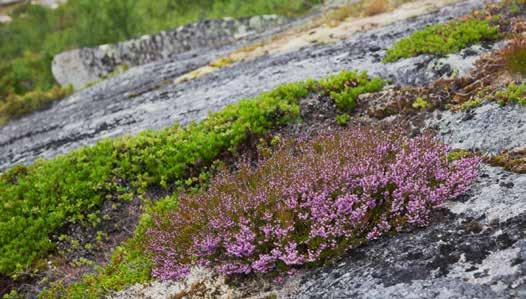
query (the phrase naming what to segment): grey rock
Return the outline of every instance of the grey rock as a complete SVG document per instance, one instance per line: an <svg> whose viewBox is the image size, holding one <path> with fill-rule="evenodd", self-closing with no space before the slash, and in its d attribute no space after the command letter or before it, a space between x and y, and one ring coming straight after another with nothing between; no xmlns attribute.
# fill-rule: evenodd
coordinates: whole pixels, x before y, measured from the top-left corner
<svg viewBox="0 0 526 299"><path fill-rule="evenodd" d="M0 23L8 23L12 21L12 18L10 16L6 15L0 15Z"/></svg>
<svg viewBox="0 0 526 299"><path fill-rule="evenodd" d="M212 60L228 52L234 45L212 50L198 50L173 56L163 60L132 68L127 72L78 92L48 109L13 121L0 128L0 170L21 163L28 164L38 158L49 158L82 146L92 144L103 138L136 133L145 129L157 129L177 123L184 124L205 117L209 110L217 110L242 98L250 97L284 83L319 77L346 69L368 70L372 75L379 75L398 84L424 84L439 74L429 74L425 65L434 58L422 56L384 65L377 57L385 55L385 50L369 52L370 45L376 45L385 49L395 41L429 24L438 23L467 13L482 6L485 1L473 0L459 3L420 17L394 23L388 26L359 34L352 38L333 44L314 44L289 53L264 56L252 61L240 62L198 79L176 84L171 83L173 79L188 71L207 64Z"/></svg>
<svg viewBox="0 0 526 299"><path fill-rule="evenodd" d="M52 71L55 78L61 85L73 85L75 89L83 88L89 83L97 80L113 72L121 65L132 66L137 66L169 58L185 52L201 49L214 49L232 43L236 40L256 33L260 33L272 28L286 23L288 19L273 15L265 15L238 19L226 18L218 20L210 20L187 25L153 35L148 35L135 39L116 44L110 44L92 48L85 48L73 50L56 55L52 63Z"/></svg>
<svg viewBox="0 0 526 299"><path fill-rule="evenodd" d="M52 9L56 9L57 8L61 5L66 3L68 1L66 0L31 0L31 4L36 5L40 5L48 7Z"/></svg>
<svg viewBox="0 0 526 299"><path fill-rule="evenodd" d="M0 6L5 6L14 4L23 2L24 1L26 0L0 0Z"/></svg>
<svg viewBox="0 0 526 299"><path fill-rule="evenodd" d="M454 214L465 215L475 218L483 218L482 222L487 223L494 221L504 221L517 216L526 211L526 175L515 174L503 171L498 168L484 166L480 174L483 176L478 185L465 200L459 201L453 201L448 203L448 207Z"/></svg>
<svg viewBox="0 0 526 299"><path fill-rule="evenodd" d="M526 141L526 107L519 105L511 104L503 107L495 103L490 103L466 112L456 113L448 111L438 114L432 119L428 120L428 126L436 128L446 143L454 148L463 149L478 150L495 154L505 149L509 150L524 145Z"/></svg>

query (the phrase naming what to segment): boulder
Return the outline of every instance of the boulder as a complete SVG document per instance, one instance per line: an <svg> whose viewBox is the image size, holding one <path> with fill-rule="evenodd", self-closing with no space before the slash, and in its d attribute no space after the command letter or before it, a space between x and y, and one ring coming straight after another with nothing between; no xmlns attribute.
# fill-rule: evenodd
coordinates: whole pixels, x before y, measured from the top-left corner
<svg viewBox="0 0 526 299"><path fill-rule="evenodd" d="M53 58L52 71L55 78L61 85L73 85L75 89L79 89L90 83L106 76L122 66L130 67L137 66L169 58L175 55L199 49L216 48L233 43L235 41L255 33L260 33L273 27L286 23L286 18L273 15L266 15L238 19L226 18L215 20L209 20L183 26L167 31L163 31L157 34L144 36L117 44L111 44L90 48L77 49L59 54Z"/></svg>
<svg viewBox="0 0 526 299"><path fill-rule="evenodd" d="M6 15L0 15L0 23L8 23L12 21L12 18L10 16Z"/></svg>
<svg viewBox="0 0 526 299"><path fill-rule="evenodd" d="M0 6L6 6L18 3L24 2L26 0L0 0Z"/></svg>
<svg viewBox="0 0 526 299"><path fill-rule="evenodd" d="M68 1L66 0L31 0L31 4L36 5L40 5L48 7L54 9L58 8L61 5L66 3Z"/></svg>

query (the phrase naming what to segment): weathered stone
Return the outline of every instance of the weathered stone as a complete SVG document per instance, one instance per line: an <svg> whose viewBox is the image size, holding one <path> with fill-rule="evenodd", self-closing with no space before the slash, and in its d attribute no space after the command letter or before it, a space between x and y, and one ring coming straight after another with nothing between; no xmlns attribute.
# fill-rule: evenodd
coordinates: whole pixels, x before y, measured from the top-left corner
<svg viewBox="0 0 526 299"><path fill-rule="evenodd" d="M68 1L66 0L31 0L31 4L36 5L40 5L48 7L54 9L58 8L61 5L66 3Z"/></svg>
<svg viewBox="0 0 526 299"><path fill-rule="evenodd" d="M0 0L0 6L6 6L18 3L24 2L26 0Z"/></svg>
<svg viewBox="0 0 526 299"><path fill-rule="evenodd" d="M146 285L137 284L125 290L108 297L108 298L113 299L140 298L156 298L161 299L180 298L225 299L232 298L233 290L226 284L223 276L215 274L203 268L193 268L187 278L180 282L166 281L162 282L156 281Z"/></svg>
<svg viewBox="0 0 526 299"><path fill-rule="evenodd" d="M10 16L6 15L0 15L0 23L8 23L12 21L12 18Z"/></svg>
<svg viewBox="0 0 526 299"><path fill-rule="evenodd" d="M177 84L172 83L174 79L191 70L207 64L231 51L237 44L213 50L201 49L172 56L163 60L132 68L127 72L76 93L46 110L37 112L18 120L14 120L0 128L0 170L16 164L33 162L36 158L49 158L82 146L92 144L103 138L136 133L145 129L156 129L172 125L177 122L183 124L203 118L211 110L217 110L242 98L250 97L284 83L320 77L347 69L365 70L374 75L379 75L398 84L424 84L439 76L428 71L425 67L432 58L421 56L386 65L379 60L377 55L384 56L386 48L398 39L429 24L442 22L467 13L482 6L483 1L464 1L426 15L394 23L385 27L358 34L351 38L334 44L316 44L286 53L263 56L254 60L240 62L197 79ZM383 49L375 52L368 51L374 45Z"/></svg>
<svg viewBox="0 0 526 299"><path fill-rule="evenodd" d="M503 107L495 103L490 103L466 112L457 113L446 111L438 114L433 118L428 120L428 126L436 128L446 143L450 144L453 148L473 150L478 150L495 154L506 149L510 150L524 145L526 141L526 107L519 105L511 104Z"/></svg>
<svg viewBox="0 0 526 299"><path fill-rule="evenodd" d="M61 85L73 85L75 89L79 89L92 82L111 73L118 67L122 65L131 66L137 66L156 61L166 59L185 52L208 48L213 49L232 43L236 40L254 33L259 33L285 23L286 18L271 15L236 19L226 18L219 20L210 20L187 25L168 31L164 31L154 35L148 35L135 39L116 44L99 46L94 48L83 48L61 53L54 57L52 64L52 71L55 78Z"/></svg>

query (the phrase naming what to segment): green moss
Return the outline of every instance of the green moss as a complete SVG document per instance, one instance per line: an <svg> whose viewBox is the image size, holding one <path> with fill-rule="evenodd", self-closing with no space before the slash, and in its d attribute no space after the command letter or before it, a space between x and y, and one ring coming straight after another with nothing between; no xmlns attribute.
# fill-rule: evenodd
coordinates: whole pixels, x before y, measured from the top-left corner
<svg viewBox="0 0 526 299"><path fill-rule="evenodd" d="M383 61L386 63L390 62L394 62L400 59L412 57L424 54L429 54L444 55L457 52L466 47L481 41L498 39L500 35L497 27L492 25L487 21L472 19L467 20L458 20L443 24L429 26L412 34L408 37L401 39L389 49Z"/></svg>
<svg viewBox="0 0 526 299"><path fill-rule="evenodd" d="M17 166L0 174L0 257L0 273L14 276L31 268L35 260L44 258L48 252L54 250L55 246L49 239L50 235L65 224L78 222L97 223L100 219L98 212L107 196L116 196L124 201L134 198L131 194L141 194L150 187L155 186L170 190L193 187L206 182L215 160L228 151L235 152L249 135L262 135L273 128L299 120L299 100L314 92L329 93L333 96L347 93L355 99L360 93L379 89L384 83L379 79L370 79L365 73L343 72L320 81L310 81L287 84L253 98L242 100L210 115L202 122L190 124L184 128L177 126L157 131L146 131L138 135L100 141L94 146L83 148L50 160L41 160L28 167ZM71 288L88 289L100 284L106 289L113 289L147 278L148 264L138 248L126 246L124 257L119 263L103 268L99 274L90 276L83 280L84 287L77 285ZM171 199L162 201L155 205L156 210L173 207L177 202ZM143 231L149 222L146 214L138 231Z"/></svg>
<svg viewBox="0 0 526 299"><path fill-rule="evenodd" d="M320 80L319 87L327 94L328 94L335 103L340 111L345 112L352 112L356 106L356 101L359 95L366 93L381 91L385 83L382 79L378 78L370 79L366 72L342 72L336 76L332 76L325 79Z"/></svg>
<svg viewBox="0 0 526 299"><path fill-rule="evenodd" d="M101 298L108 294L109 290L121 290L130 285L140 282L148 282L151 278L150 274L152 266L151 262L143 253L143 249L141 244L142 236L137 234L134 238L114 250L111 260L108 265L98 268L95 273L83 276L79 281L73 284L66 285L61 282L55 283L49 288L40 293L38 298Z"/></svg>
<svg viewBox="0 0 526 299"><path fill-rule="evenodd" d="M465 102L460 106L460 110L463 111L471 110L472 109L478 107L482 105L482 100L478 98L474 98L476 99L469 100Z"/></svg>
<svg viewBox="0 0 526 299"><path fill-rule="evenodd" d="M348 114L340 114L336 116L336 121L338 125L342 126L342 127L347 125L350 120L350 115Z"/></svg>
<svg viewBox="0 0 526 299"><path fill-rule="evenodd" d="M56 86L48 91L42 91L38 90L27 93L23 95L10 94L4 101L0 101L0 126L9 120L44 108L54 101L64 98L73 92L73 88L70 86L62 87Z"/></svg>
<svg viewBox="0 0 526 299"><path fill-rule="evenodd" d="M498 91L496 94L496 97L499 104L504 105L511 103L515 103L521 105L526 105L526 84L518 84L512 83L507 86L505 90Z"/></svg>
<svg viewBox="0 0 526 299"><path fill-rule="evenodd" d="M468 157L473 155L473 153L467 150L461 149L457 149L450 151L448 154L448 161L452 162L460 159Z"/></svg>
<svg viewBox="0 0 526 299"><path fill-rule="evenodd" d="M3 295L2 299L20 299L24 298L22 296L18 294L16 290L12 290L10 293L6 294Z"/></svg>
<svg viewBox="0 0 526 299"><path fill-rule="evenodd" d="M419 97L412 103L412 107L415 109L420 110L425 110L431 108L432 106L431 104L422 98L420 97Z"/></svg>

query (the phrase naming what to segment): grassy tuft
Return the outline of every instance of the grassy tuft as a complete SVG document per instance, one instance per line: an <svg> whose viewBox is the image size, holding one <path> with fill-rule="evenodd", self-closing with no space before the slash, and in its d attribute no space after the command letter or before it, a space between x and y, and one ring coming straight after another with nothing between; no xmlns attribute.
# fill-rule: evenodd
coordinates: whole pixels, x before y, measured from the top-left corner
<svg viewBox="0 0 526 299"><path fill-rule="evenodd" d="M371 16L379 14L385 12L389 9L389 1L385 0L373 0L371 1L365 5L364 10L364 14L367 16Z"/></svg>
<svg viewBox="0 0 526 299"><path fill-rule="evenodd" d="M50 91L42 91L38 90L27 93L23 95L11 94L2 102L0 100L0 125L4 124L11 119L30 113L34 111L43 109L53 102L65 98L73 92L73 88L70 86L64 87L54 86Z"/></svg>
<svg viewBox="0 0 526 299"><path fill-rule="evenodd" d="M526 36L520 35L511 40L509 44L500 52L505 64L506 70L514 74L519 74L526 77Z"/></svg>

